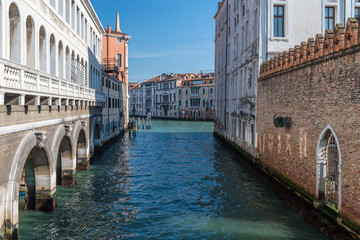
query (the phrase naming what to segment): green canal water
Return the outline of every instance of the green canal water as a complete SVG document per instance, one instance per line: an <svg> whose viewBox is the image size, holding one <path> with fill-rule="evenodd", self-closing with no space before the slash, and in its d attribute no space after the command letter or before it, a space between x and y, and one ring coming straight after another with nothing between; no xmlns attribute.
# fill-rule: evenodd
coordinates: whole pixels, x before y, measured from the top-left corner
<svg viewBox="0 0 360 240"><path fill-rule="evenodd" d="M78 173L76 187L57 187L57 208L55 212L48 213L32 211L20 211L20 239L230 239L258 240L287 239L327 239L324 235L284 203L243 165L236 154L226 147L217 139L213 137L213 123L166 121L152 121L152 130L139 130L135 139L127 134L113 143L93 159L94 163L88 171Z"/></svg>

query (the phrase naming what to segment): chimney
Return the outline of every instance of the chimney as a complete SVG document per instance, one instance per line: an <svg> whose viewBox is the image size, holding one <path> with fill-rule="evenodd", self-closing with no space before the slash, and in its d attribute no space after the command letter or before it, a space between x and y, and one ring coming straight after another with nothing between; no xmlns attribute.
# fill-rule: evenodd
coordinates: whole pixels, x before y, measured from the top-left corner
<svg viewBox="0 0 360 240"><path fill-rule="evenodd" d="M120 23L119 12L117 12L116 23L115 31L117 32L121 32L120 27Z"/></svg>
<svg viewBox="0 0 360 240"><path fill-rule="evenodd" d="M111 25L108 25L108 32L110 35L111 31Z"/></svg>

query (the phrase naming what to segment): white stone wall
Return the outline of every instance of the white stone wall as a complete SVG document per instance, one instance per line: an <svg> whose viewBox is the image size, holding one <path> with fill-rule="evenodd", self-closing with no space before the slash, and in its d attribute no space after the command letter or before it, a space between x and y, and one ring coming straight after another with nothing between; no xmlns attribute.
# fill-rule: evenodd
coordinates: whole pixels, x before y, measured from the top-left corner
<svg viewBox="0 0 360 240"><path fill-rule="evenodd" d="M102 37L103 29L99 20L89 1L72 0L58 1L0 0L0 24L1 28L0 43L0 57L6 60L10 60L10 64L4 63L0 70L0 78L6 80L6 67L11 66L11 71L19 75L10 80L16 84L8 84L0 81L3 91L20 88L28 92L21 93L27 95L40 95L36 92L54 93L74 97L74 94L69 94L77 85L84 88L101 88L101 67ZM47 91L41 88L44 83L44 78L48 79ZM59 91L50 87L59 83ZM91 98L95 99L95 94L91 93ZM85 91L78 88L79 92ZM17 69L21 72L16 73Z"/></svg>

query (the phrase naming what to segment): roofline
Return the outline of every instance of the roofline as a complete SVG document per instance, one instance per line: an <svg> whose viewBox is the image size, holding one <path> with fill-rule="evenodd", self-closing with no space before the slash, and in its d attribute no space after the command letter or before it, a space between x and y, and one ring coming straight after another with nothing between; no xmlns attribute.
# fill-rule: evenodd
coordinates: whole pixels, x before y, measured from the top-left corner
<svg viewBox="0 0 360 240"><path fill-rule="evenodd" d="M90 1L91 0L81 0L84 6L87 6L89 13L89 15L93 20L95 24L98 28L100 33L103 34L105 33L104 29L100 20Z"/></svg>
<svg viewBox="0 0 360 240"><path fill-rule="evenodd" d="M219 1L219 5L218 10L215 16L214 15L214 20L216 18L223 6L226 0L222 0L221 4Z"/></svg>

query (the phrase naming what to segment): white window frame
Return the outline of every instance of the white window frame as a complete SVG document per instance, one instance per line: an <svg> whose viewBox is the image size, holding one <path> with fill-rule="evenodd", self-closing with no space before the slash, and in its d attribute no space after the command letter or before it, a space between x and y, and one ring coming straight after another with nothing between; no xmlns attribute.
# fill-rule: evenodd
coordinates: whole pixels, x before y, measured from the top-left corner
<svg viewBox="0 0 360 240"><path fill-rule="evenodd" d="M271 6L268 10L268 14L269 14L268 18L268 22L270 23L268 27L268 31L270 32L270 41L283 41L288 42L289 40L289 5L288 0L270 0L270 6ZM280 5L284 7L284 37L274 37L274 5Z"/></svg>

